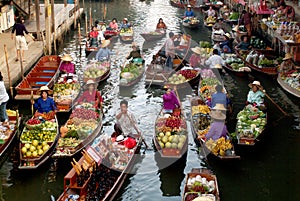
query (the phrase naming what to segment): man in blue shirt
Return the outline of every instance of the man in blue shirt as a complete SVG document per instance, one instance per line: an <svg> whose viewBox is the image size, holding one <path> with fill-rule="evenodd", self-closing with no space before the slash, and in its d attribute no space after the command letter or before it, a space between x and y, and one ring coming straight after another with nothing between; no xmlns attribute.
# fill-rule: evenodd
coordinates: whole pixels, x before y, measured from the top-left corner
<svg viewBox="0 0 300 201"><path fill-rule="evenodd" d="M194 14L191 8L191 5L189 5L188 4L187 9L184 14L184 17L194 17Z"/></svg>
<svg viewBox="0 0 300 201"><path fill-rule="evenodd" d="M222 92L223 88L223 86L221 85L217 85L215 89L216 89L216 93L212 94L211 101L211 108L215 107L217 103L218 104L223 104L224 108L228 108L229 110L230 111L231 111L230 102L230 100L225 93Z"/></svg>
<svg viewBox="0 0 300 201"><path fill-rule="evenodd" d="M57 108L53 99L54 98L49 97L49 93L50 89L46 86L42 86L40 89L41 93L41 97L36 100L36 102L32 100L32 104L33 104L35 109L37 110L35 114L35 117L42 116L43 113L47 113L51 112L53 114L53 118L57 110Z"/></svg>
<svg viewBox="0 0 300 201"><path fill-rule="evenodd" d="M131 24L129 23L127 18L124 18L122 23L120 29L127 29L131 28Z"/></svg>
<svg viewBox="0 0 300 201"><path fill-rule="evenodd" d="M110 55L113 53L106 47L110 44L110 40L105 40L104 42L103 40L101 47L98 51L96 55L96 60L101 61L108 60L110 59Z"/></svg>

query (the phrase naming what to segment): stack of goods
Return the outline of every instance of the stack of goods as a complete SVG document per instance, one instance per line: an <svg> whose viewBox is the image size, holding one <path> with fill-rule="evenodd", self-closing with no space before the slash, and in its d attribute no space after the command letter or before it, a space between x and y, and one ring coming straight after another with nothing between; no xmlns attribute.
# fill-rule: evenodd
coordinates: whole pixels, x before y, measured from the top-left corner
<svg viewBox="0 0 300 201"><path fill-rule="evenodd" d="M246 61L246 62L250 63L255 66L258 66L260 68L265 68L270 67L272 68L278 66L278 65L282 58L279 57L275 59L273 58L267 58L266 55L265 55L254 50L253 50L248 53L244 52L242 56ZM273 56L275 56L274 54Z"/></svg>
<svg viewBox="0 0 300 201"><path fill-rule="evenodd" d="M211 139L205 142L206 146L213 154L217 156L221 156L232 155L233 153L233 146L230 140L223 137L222 137L215 141Z"/></svg>
<svg viewBox="0 0 300 201"><path fill-rule="evenodd" d="M266 115L265 113L261 111L257 108L250 105L247 105L243 110L238 113L237 118L238 119L237 124L237 134L239 138L239 139L246 138L250 138L254 139L260 135L264 129L265 126L267 122Z"/></svg>
<svg viewBox="0 0 300 201"><path fill-rule="evenodd" d="M213 26L216 22L216 17L210 16L208 16L205 21L207 26Z"/></svg>
<svg viewBox="0 0 300 201"><path fill-rule="evenodd" d="M130 28L122 28L120 32L120 35L123 36L132 36L133 34L133 30Z"/></svg>
<svg viewBox="0 0 300 201"><path fill-rule="evenodd" d="M195 17L187 17L182 20L186 23L193 24L198 24L199 22L199 20Z"/></svg>
<svg viewBox="0 0 300 201"><path fill-rule="evenodd" d="M92 104L88 103L83 103L73 110L71 115L65 125L60 128L61 137L59 138L58 143L56 150L55 156L62 156L71 154L76 151L76 147L82 143L89 135L91 135L98 126L101 119L98 112L97 112Z"/></svg>
<svg viewBox="0 0 300 201"><path fill-rule="evenodd" d="M204 200L213 201L217 200L216 195L215 197L216 191L216 181L211 178L199 175L195 175L197 176L190 176L187 181L187 190L185 193L184 197L184 201L192 201L197 198L202 197L203 199Z"/></svg>
<svg viewBox="0 0 300 201"><path fill-rule="evenodd" d="M120 83L126 84L136 79L140 76L144 69L143 66L143 62L139 62L139 61L137 62L132 62L126 65L122 70L120 75L121 79L120 78Z"/></svg>
<svg viewBox="0 0 300 201"><path fill-rule="evenodd" d="M291 87L299 91L300 93L300 73L298 72L293 72L295 73L288 75L290 76L284 77L286 76L281 76L281 79Z"/></svg>
<svg viewBox="0 0 300 201"><path fill-rule="evenodd" d="M225 58L225 62L230 66L231 66L232 69L236 71L242 71L251 72L251 69L250 68L245 66L245 64L242 59L238 58L235 54L224 54L223 57L224 60Z"/></svg>
<svg viewBox="0 0 300 201"><path fill-rule="evenodd" d="M205 41L200 41L199 43L201 51L201 60L203 65L204 63L204 61L209 58L209 55L210 57L213 51L212 45L211 42Z"/></svg>
<svg viewBox="0 0 300 201"><path fill-rule="evenodd" d="M45 121L37 119L30 119L26 122L25 127L20 137L21 146L20 144L21 152L21 158L24 162L23 166L33 166L37 165L32 161L26 159L36 159L42 156L51 147L57 136L57 124L55 120Z"/></svg>
<svg viewBox="0 0 300 201"><path fill-rule="evenodd" d="M6 109L7 116L9 117L9 121L7 126L6 126L2 124L0 127L0 148L9 138L13 132L15 128L17 122L18 116L18 112L13 110L8 109L7 111Z"/></svg>
<svg viewBox="0 0 300 201"><path fill-rule="evenodd" d="M69 110L72 104L72 103L77 97L80 91L80 84L78 81L78 77L75 75L71 75L69 76L65 74L60 77L57 82L54 86L54 92L53 97L59 111Z"/></svg>
<svg viewBox="0 0 300 201"><path fill-rule="evenodd" d="M186 70L181 70L177 72L170 77L168 79L169 83L172 84L181 84L189 81L195 78L199 75L200 71L191 69L184 69Z"/></svg>
<svg viewBox="0 0 300 201"><path fill-rule="evenodd" d="M207 105L203 104L202 105L192 106L192 114L194 127L197 128L198 131L197 132L198 136L196 137L199 139L204 139L210 128L211 120L209 115L210 109Z"/></svg>
<svg viewBox="0 0 300 201"><path fill-rule="evenodd" d="M220 82L216 77L216 76L211 69L202 69L201 72L201 76L202 80L200 82L199 94L204 98L207 100L210 99L212 94L215 93L215 86L218 84L220 84Z"/></svg>
<svg viewBox="0 0 300 201"><path fill-rule="evenodd" d="M99 78L103 76L105 74L110 70L110 62L108 61L100 61L102 62L97 61L97 62L94 61L87 65L84 71L84 81L91 80L96 81L100 81L96 79Z"/></svg>

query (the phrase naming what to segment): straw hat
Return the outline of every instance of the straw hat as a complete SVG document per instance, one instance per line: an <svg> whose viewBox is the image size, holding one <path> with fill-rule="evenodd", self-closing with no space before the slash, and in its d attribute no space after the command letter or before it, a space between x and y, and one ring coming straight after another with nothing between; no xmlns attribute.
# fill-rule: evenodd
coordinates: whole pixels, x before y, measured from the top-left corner
<svg viewBox="0 0 300 201"><path fill-rule="evenodd" d="M192 6L191 5L187 5L187 8L192 8Z"/></svg>
<svg viewBox="0 0 300 201"><path fill-rule="evenodd" d="M288 60L293 58L291 54L290 53L286 53L284 58L282 59L284 60Z"/></svg>
<svg viewBox="0 0 300 201"><path fill-rule="evenodd" d="M123 18L124 21L128 21L128 18Z"/></svg>
<svg viewBox="0 0 300 201"><path fill-rule="evenodd" d="M105 48L106 47L110 44L110 40L104 40L101 45L101 48Z"/></svg>
<svg viewBox="0 0 300 201"><path fill-rule="evenodd" d="M62 58L61 56L61 60L66 61L73 61L72 57L68 54L65 54Z"/></svg>
<svg viewBox="0 0 300 201"><path fill-rule="evenodd" d="M41 88L40 86L40 91L49 91L51 90L47 87L49 86L42 86Z"/></svg>
<svg viewBox="0 0 300 201"><path fill-rule="evenodd" d="M256 85L260 91L261 90L263 89L263 88L260 83L259 81L254 81L248 85L251 89L253 85Z"/></svg>
<svg viewBox="0 0 300 201"><path fill-rule="evenodd" d="M211 119L212 118L218 120L225 120L226 119L226 115L220 110L214 110L210 112Z"/></svg>
<svg viewBox="0 0 300 201"><path fill-rule="evenodd" d="M137 46L136 42L132 42L131 46L133 47L137 47Z"/></svg>
<svg viewBox="0 0 300 201"><path fill-rule="evenodd" d="M195 53L200 55L201 53L201 48L197 46L198 47L191 48L191 50Z"/></svg>
<svg viewBox="0 0 300 201"><path fill-rule="evenodd" d="M217 110L221 110L226 111L226 109L223 104L217 103L216 103L215 107L214 107L211 109Z"/></svg>
<svg viewBox="0 0 300 201"><path fill-rule="evenodd" d="M225 33L225 35L227 38L231 38L231 37L230 33Z"/></svg>
<svg viewBox="0 0 300 201"><path fill-rule="evenodd" d="M87 85L94 84L96 83L92 80L88 80L86 84Z"/></svg>
<svg viewBox="0 0 300 201"><path fill-rule="evenodd" d="M116 142L120 142L124 140L124 136L123 135L119 135L118 137L117 135Z"/></svg>

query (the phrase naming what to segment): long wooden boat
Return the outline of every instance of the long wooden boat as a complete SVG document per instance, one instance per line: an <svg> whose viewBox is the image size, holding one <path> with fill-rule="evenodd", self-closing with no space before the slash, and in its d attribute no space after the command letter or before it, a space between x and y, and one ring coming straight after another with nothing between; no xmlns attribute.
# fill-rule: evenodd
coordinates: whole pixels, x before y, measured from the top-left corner
<svg viewBox="0 0 300 201"><path fill-rule="evenodd" d="M115 30L106 30L103 34L106 40L111 39L109 40L114 40L112 39L118 36L120 32Z"/></svg>
<svg viewBox="0 0 300 201"><path fill-rule="evenodd" d="M176 53L176 55L173 61L173 69L169 70L164 69L165 61L166 61L166 57L164 53L164 45L161 49L156 55L153 55L153 58L151 62L148 66L146 72L145 81L146 85L160 86L164 86L164 84L168 81L168 77L175 71L175 72L183 68L188 61L188 57L190 56L190 51L189 53L191 42L191 38L192 37L188 36L188 45L186 46L181 46L177 47L182 51Z"/></svg>
<svg viewBox="0 0 300 201"><path fill-rule="evenodd" d="M52 56L43 56L38 62L30 71L26 76L16 87L16 91L17 95L16 94L15 99L20 100L30 100L31 98L31 92L33 92L34 96L34 98L39 98L38 91L41 86L47 86L50 88L52 88L57 77L59 73L59 71L58 71L61 61L60 57L58 56L50 55Z"/></svg>
<svg viewBox="0 0 300 201"><path fill-rule="evenodd" d="M300 98L300 90L299 86L298 88L293 87L285 81L281 75L279 74L278 73L277 81L278 83L284 90L298 98ZM299 73L295 73L291 75L293 76L289 78L284 78L287 79L292 79L298 77L299 77ZM296 83L296 78L295 81ZM296 84L295 86L297 86Z"/></svg>
<svg viewBox="0 0 300 201"><path fill-rule="evenodd" d="M134 41L134 32L133 30L129 31L122 32L122 31L121 29L119 36L120 40L124 43L130 43Z"/></svg>
<svg viewBox="0 0 300 201"><path fill-rule="evenodd" d="M191 201L198 197L210 198L212 198L208 200L220 201L220 196L217 178L210 170L202 168L192 168L191 172L187 174L182 197L182 201Z"/></svg>
<svg viewBox="0 0 300 201"><path fill-rule="evenodd" d="M200 20L195 17L186 17L188 18L184 18L182 21L182 25L185 27L193 29L198 28L200 25Z"/></svg>
<svg viewBox="0 0 300 201"><path fill-rule="evenodd" d="M213 25L217 22L213 21L209 21L209 22L205 20L204 19L204 23L203 21L205 27L209 29L210 30L212 30Z"/></svg>
<svg viewBox="0 0 300 201"><path fill-rule="evenodd" d="M223 60L224 58L226 65L222 66L225 70L237 76L242 77L248 76L251 71L251 69L250 68L245 66L244 62L239 58L237 58L235 54L224 54Z"/></svg>
<svg viewBox="0 0 300 201"><path fill-rule="evenodd" d="M122 70L120 74L120 79L119 86L123 88L126 87L130 87L134 85L140 81L143 76L145 72L145 63L143 59L141 58L136 58L130 63L125 66Z"/></svg>
<svg viewBox="0 0 300 201"><path fill-rule="evenodd" d="M50 158L55 147L59 137L59 133L58 122L55 115L54 119L48 121L42 122L37 126L30 128L25 127L20 137L19 149L20 153L20 162L19 169L29 170L30 169L36 169L46 162Z"/></svg>
<svg viewBox="0 0 300 201"><path fill-rule="evenodd" d="M58 141L55 152L52 156L54 158L59 158L72 157L90 144L99 135L103 125L102 120L103 114L96 111L92 104L88 103L82 103L76 107L78 108L73 109L70 117L65 124L60 130L61 135Z"/></svg>
<svg viewBox="0 0 300 201"><path fill-rule="evenodd" d="M182 157L187 151L188 147L188 138L187 123L182 109L175 109L172 114L165 114L163 108L162 108L156 119L155 124L155 129L153 137L154 146L159 153L162 158L171 159L173 158L178 159Z"/></svg>
<svg viewBox="0 0 300 201"><path fill-rule="evenodd" d="M241 145L255 145L256 143L263 135L267 126L267 113L265 113L261 111L257 108L250 106L252 105L247 105L243 110L239 112L237 116L236 135L238 140L238 144Z"/></svg>
<svg viewBox="0 0 300 201"><path fill-rule="evenodd" d="M250 74L251 70L250 68L246 67L239 68L238 70L234 69L232 66L227 63L226 64L225 66L222 66L224 69L233 74L239 77L246 77Z"/></svg>
<svg viewBox="0 0 300 201"><path fill-rule="evenodd" d="M188 69L182 69L174 73L169 77L167 82L164 87L167 88L171 87L173 88L176 86L177 89L182 89L188 87L192 87L198 85L200 77L200 70ZM187 78L190 77L193 76L193 78ZM184 81L181 80L183 79Z"/></svg>
<svg viewBox="0 0 300 201"><path fill-rule="evenodd" d="M6 156L11 147L11 146L16 138L17 138L19 132L19 128L21 120L21 118L18 113L18 111L7 110L8 116L9 122L8 120L9 130L8 128L4 126L0 126L0 167L1 167L7 157Z"/></svg>
<svg viewBox="0 0 300 201"><path fill-rule="evenodd" d="M146 41L153 41L161 39L164 37L165 37L166 33L167 32L163 29L160 29L146 33L142 33L140 34L145 40Z"/></svg>
<svg viewBox="0 0 300 201"><path fill-rule="evenodd" d="M185 4L183 4L179 1L181 0L170 0L170 2L171 6L179 8L184 9L186 8L188 4L183 3ZM196 2L198 1L195 0L190 0L189 3L189 5L191 5L193 10L199 10L203 8L201 6L197 7L199 6L196 6Z"/></svg>
<svg viewBox="0 0 300 201"><path fill-rule="evenodd" d="M88 80L92 80L96 83L99 83L104 81L110 76L111 68L111 62L110 60L106 61L101 61L91 60L89 64L85 67L83 80L85 84Z"/></svg>
<svg viewBox="0 0 300 201"><path fill-rule="evenodd" d="M64 201L72 196L77 195L84 200L89 200L95 197L99 200L106 201L112 201L116 196L129 175L131 174L140 150L142 139L140 135L135 135L136 144L132 149L128 149L123 145L118 145L118 143L113 143L111 138L104 137L100 139L100 142L95 145L87 149L87 150L78 162L76 162L78 166L74 165L72 170L64 177L64 191L57 200L60 201ZM87 170L83 175L78 171L78 167L84 163L87 164L93 164L86 166L91 169L92 167L92 173L89 174ZM82 182L83 184L79 186L77 182L87 173L86 179ZM90 163L84 162L86 161L93 161ZM120 157L115 157L117 155Z"/></svg>
<svg viewBox="0 0 300 201"><path fill-rule="evenodd" d="M268 75L272 76L276 76L278 73L278 63L277 65L275 64L271 66L259 67L255 62L248 60L247 59L247 55L251 53L250 51L236 51L236 55L243 60L244 63L254 71ZM274 51L266 50L254 50L254 54L255 53L258 55L256 59L259 60L259 55L264 55L265 57L266 58L270 60L276 60L277 57L275 52ZM254 63L256 64L253 64Z"/></svg>

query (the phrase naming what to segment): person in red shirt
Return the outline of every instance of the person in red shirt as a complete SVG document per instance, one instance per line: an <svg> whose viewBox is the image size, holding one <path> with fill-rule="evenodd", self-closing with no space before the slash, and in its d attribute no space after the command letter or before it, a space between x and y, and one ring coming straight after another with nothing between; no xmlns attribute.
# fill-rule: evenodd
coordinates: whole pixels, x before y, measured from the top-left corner
<svg viewBox="0 0 300 201"><path fill-rule="evenodd" d="M90 46L92 46L97 47L98 45L98 35L99 33L96 26L92 26L92 30L89 35L90 39Z"/></svg>
<svg viewBox="0 0 300 201"><path fill-rule="evenodd" d="M90 103L94 105L96 109L102 108L103 100L102 96L101 95L100 91L98 91L96 87L96 83L92 80L88 80L86 84L86 88L87 88L80 97L79 97L77 101L78 103L82 103L85 102Z"/></svg>

